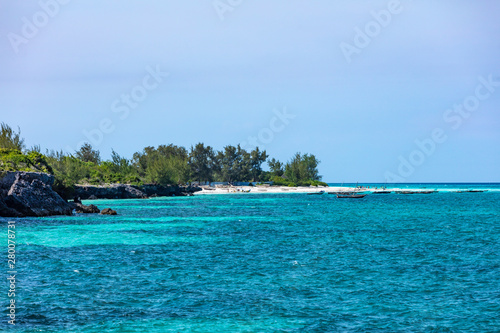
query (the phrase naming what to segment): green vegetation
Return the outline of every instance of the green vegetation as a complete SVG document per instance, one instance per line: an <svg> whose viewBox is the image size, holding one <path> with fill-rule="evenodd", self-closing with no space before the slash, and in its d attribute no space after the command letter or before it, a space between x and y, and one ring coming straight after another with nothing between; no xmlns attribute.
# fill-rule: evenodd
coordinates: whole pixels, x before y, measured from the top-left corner
<svg viewBox="0 0 500 333"><path fill-rule="evenodd" d="M327 185L322 182L317 169L319 162L314 155L297 153L289 162L285 164L273 158L267 162L271 171L263 171L262 166L268 159L267 153L256 148L249 152L239 145L235 146L228 145L220 151L215 151L212 147L199 143L189 149L171 144L145 148L140 152L134 153L130 160L112 151L111 160L101 161L100 152L87 143L72 155L63 152L47 151L45 155L41 154L39 145L28 150L24 150L24 141L20 135L20 130L16 133L7 125L2 122L0 134L0 171L34 171L55 174L55 189L65 197L71 196L74 184L98 184L121 183L140 185L146 183L165 185L185 184L192 182L210 182L214 181L233 182L241 181L256 182L265 182L270 181L280 186Z"/></svg>
<svg viewBox="0 0 500 333"><path fill-rule="evenodd" d="M4 171L32 171L41 172L52 173L53 171L51 167L47 162L46 157L38 152L34 151L28 152L24 154L18 149L0 147L0 169Z"/></svg>
<svg viewBox="0 0 500 333"><path fill-rule="evenodd" d="M21 138L20 134L21 132L19 128L16 134L11 127L6 124L2 122L0 125L0 148L12 149L20 151L24 150L24 139Z"/></svg>
<svg viewBox="0 0 500 333"><path fill-rule="evenodd" d="M145 147L142 153L134 153L132 163L136 168L139 176L147 183L157 183L162 185L187 183L189 179L188 154L187 149L170 144L169 146L161 145L156 149L153 147Z"/></svg>
<svg viewBox="0 0 500 333"><path fill-rule="evenodd" d="M319 162L314 155L304 154L296 153L292 160L286 164L284 174L287 179L293 182L298 183L303 183L301 182L320 180L321 177L319 176L317 168Z"/></svg>

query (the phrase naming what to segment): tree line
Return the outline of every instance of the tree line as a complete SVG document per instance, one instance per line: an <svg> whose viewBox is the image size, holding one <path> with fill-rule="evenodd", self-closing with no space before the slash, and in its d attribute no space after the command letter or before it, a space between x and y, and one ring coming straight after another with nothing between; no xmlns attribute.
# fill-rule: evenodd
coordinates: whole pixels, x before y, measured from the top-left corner
<svg viewBox="0 0 500 333"><path fill-rule="evenodd" d="M173 185L197 182L201 183L218 181L231 183L240 181L257 182L271 181L278 185L319 185L321 178L318 171L319 162L314 155L296 153L286 164L274 158L270 159L266 151L261 151L258 147L250 151L245 150L239 145L228 145L219 151L200 142L189 149L171 144L145 148L141 151L134 153L131 159L122 156L113 150L109 160L102 160L99 151L87 143L73 153L49 150L42 154L39 145L26 149L20 130L16 131L2 122L0 129L0 166L2 170L21 171L40 171L54 174L56 179L55 186L61 188L70 187L75 184L97 184L118 183L139 184L150 183L164 185ZM264 171L262 167L267 161L270 171Z"/></svg>

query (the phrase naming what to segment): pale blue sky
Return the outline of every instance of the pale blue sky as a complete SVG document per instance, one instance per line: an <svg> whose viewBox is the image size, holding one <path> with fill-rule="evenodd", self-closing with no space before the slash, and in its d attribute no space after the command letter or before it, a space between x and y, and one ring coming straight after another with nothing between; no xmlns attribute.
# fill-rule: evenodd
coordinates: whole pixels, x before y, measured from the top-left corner
<svg viewBox="0 0 500 333"><path fill-rule="evenodd" d="M217 12L213 0L169 1L61 1L0 1L0 88L1 121L20 127L28 145L39 144L44 148L74 150L85 138L84 131L96 130L103 121L102 139L94 132L94 145L106 159L113 148L127 157L146 146L172 143L187 147L200 141L220 149L227 144L235 145L261 135L258 140L271 156L286 160L297 151L314 153L321 161L320 172L328 182L383 182L388 176L409 182L434 181L500 181L500 85L490 84L486 87L479 78L500 82L500 2L494 1L393 1L219 0L219 5L233 3L232 10ZM436 128L441 128L447 138L437 143L428 155L414 141L429 139ZM133 92L142 100L127 114L120 96ZM447 110L465 102L472 111L463 116ZM148 68L170 73L157 82L148 77ZM274 119L276 109L296 116L286 123ZM358 31L366 31L372 36L368 45L358 36L358 48L354 42ZM358 49L348 60L340 47L348 44ZM383 15L376 21L373 13L390 13L390 19ZM401 157L416 165L402 167ZM144 77L151 90L141 88ZM476 98L476 87L482 99Z"/></svg>

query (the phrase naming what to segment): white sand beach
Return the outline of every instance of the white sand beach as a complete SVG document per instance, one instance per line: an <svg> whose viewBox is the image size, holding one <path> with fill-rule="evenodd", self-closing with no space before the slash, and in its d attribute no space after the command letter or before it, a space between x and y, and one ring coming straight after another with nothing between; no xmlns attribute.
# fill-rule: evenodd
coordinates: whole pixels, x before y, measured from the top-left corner
<svg viewBox="0 0 500 333"><path fill-rule="evenodd" d="M203 190L201 192L197 192L196 195L203 194L216 194L239 193L243 194L252 193L312 193L324 191L325 192L346 192L355 191L355 188L343 187L328 187L324 186L312 187L300 187L272 186L220 186L214 187L202 186Z"/></svg>
<svg viewBox="0 0 500 333"><path fill-rule="evenodd" d="M373 192L389 191L393 193L401 191L424 192L428 192L429 190L443 192L455 192L463 189L459 187L455 188L433 188L429 189L424 187L420 188L408 188L392 187L385 189L381 187L358 187L336 186L332 187L322 186L312 187L301 186L297 187L275 186L238 186L218 185L215 187L205 186L200 186L203 190L200 192L196 192L196 195L205 194L222 194L235 193L246 194L253 193L251 194L260 193L298 193L337 192L362 192L366 193L370 192L375 193ZM490 189L488 191L496 191Z"/></svg>

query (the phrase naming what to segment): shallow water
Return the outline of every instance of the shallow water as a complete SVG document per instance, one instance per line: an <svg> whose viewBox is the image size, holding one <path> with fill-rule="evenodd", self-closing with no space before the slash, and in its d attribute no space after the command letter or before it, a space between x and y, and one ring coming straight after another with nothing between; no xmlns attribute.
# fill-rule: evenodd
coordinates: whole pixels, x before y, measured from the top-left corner
<svg viewBox="0 0 500 333"><path fill-rule="evenodd" d="M362 199L338 199L332 195L311 196L295 193L273 194L235 194L137 200L102 200L91 202L102 208L111 207L119 212L119 216L79 216L15 220L17 236L17 332L327 332L388 331L500 331L500 192L491 191L483 193L438 193L427 195L370 195ZM0 322L0 331L10 329L5 316ZM2 293L4 305L8 301L6 291Z"/></svg>

